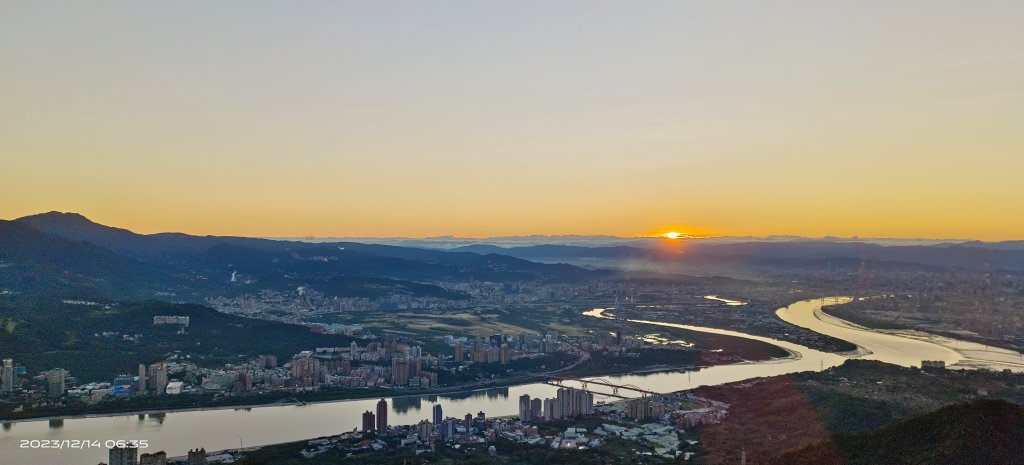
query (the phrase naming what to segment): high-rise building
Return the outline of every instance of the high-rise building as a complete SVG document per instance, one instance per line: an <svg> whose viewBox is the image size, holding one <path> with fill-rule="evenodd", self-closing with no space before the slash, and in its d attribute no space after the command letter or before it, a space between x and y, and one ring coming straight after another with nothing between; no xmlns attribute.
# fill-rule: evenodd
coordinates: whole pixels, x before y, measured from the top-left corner
<svg viewBox="0 0 1024 465"><path fill-rule="evenodd" d="M413 359L418 358L422 356L422 348L419 346L411 346L407 348L406 352L409 358Z"/></svg>
<svg viewBox="0 0 1024 465"><path fill-rule="evenodd" d="M138 369L137 394L142 395L146 394L147 390L147 368L145 364L139 364Z"/></svg>
<svg viewBox="0 0 1024 465"><path fill-rule="evenodd" d="M292 361L292 376L304 387L311 387L319 385L320 381L321 364L319 359L312 357L302 357Z"/></svg>
<svg viewBox="0 0 1024 465"><path fill-rule="evenodd" d="M556 399L551 398L543 399L543 415L545 419L550 420L559 419L560 417L556 415L555 409L557 404Z"/></svg>
<svg viewBox="0 0 1024 465"><path fill-rule="evenodd" d="M455 345L454 363L459 363L463 362L464 358L464 350L463 346L461 342L457 342Z"/></svg>
<svg viewBox="0 0 1024 465"><path fill-rule="evenodd" d="M569 390L565 388L559 388L556 392L556 411L560 414L557 419L567 418L571 416L570 413L571 412L570 407L571 403Z"/></svg>
<svg viewBox="0 0 1024 465"><path fill-rule="evenodd" d="M473 417L471 413L467 413L464 418L464 426L467 430L468 431L471 427L472 429L473 421Z"/></svg>
<svg viewBox="0 0 1024 465"><path fill-rule="evenodd" d="M519 416L520 420L524 422L528 422L533 420L532 415L532 409L531 398L529 394L524 394L519 397Z"/></svg>
<svg viewBox="0 0 1024 465"><path fill-rule="evenodd" d="M52 399L60 398L64 394L67 371L61 368L57 368L44 372L43 374L47 384L47 388L48 396Z"/></svg>
<svg viewBox="0 0 1024 465"><path fill-rule="evenodd" d="M422 358L418 357L412 360L411 365L412 376L420 377L423 371L422 368Z"/></svg>
<svg viewBox="0 0 1024 465"><path fill-rule="evenodd" d="M164 394L168 383L168 368L166 363L162 362L150 365L150 371L149 378L152 383L153 394L160 395Z"/></svg>
<svg viewBox="0 0 1024 465"><path fill-rule="evenodd" d="M441 404L435 404L433 407L433 422L435 425L439 425L442 423L444 416L443 418L442 408Z"/></svg>
<svg viewBox="0 0 1024 465"><path fill-rule="evenodd" d="M109 450L108 461L108 465L138 465L138 447L114 447Z"/></svg>
<svg viewBox="0 0 1024 465"><path fill-rule="evenodd" d="M402 357L397 357L392 360L392 384L398 386L409 385L409 364L408 360Z"/></svg>
<svg viewBox="0 0 1024 465"><path fill-rule="evenodd" d="M542 399L538 398L531 399L531 419L536 422L542 418Z"/></svg>
<svg viewBox="0 0 1024 465"><path fill-rule="evenodd" d="M375 417L374 413L368 410L362 415L362 432L371 432L375 430L376 426Z"/></svg>
<svg viewBox="0 0 1024 465"><path fill-rule="evenodd" d="M429 439L432 435L432 425L430 421L426 420L421 420L418 424L418 433L420 440L425 440Z"/></svg>
<svg viewBox="0 0 1024 465"><path fill-rule="evenodd" d="M377 432L382 435L386 434L388 430L388 404L386 400L382 398L377 404L376 409Z"/></svg>
<svg viewBox="0 0 1024 465"><path fill-rule="evenodd" d="M247 392L251 390L253 385L253 375L247 371L242 371L240 370L235 372L234 389L237 392Z"/></svg>
<svg viewBox="0 0 1024 465"><path fill-rule="evenodd" d="M208 463L205 448L199 448L201 449L190 450L188 451L187 460L189 465L207 465Z"/></svg>
<svg viewBox="0 0 1024 465"><path fill-rule="evenodd" d="M429 381L422 387L435 387L438 383L437 372L429 371L423 371L423 379Z"/></svg>
<svg viewBox="0 0 1024 465"><path fill-rule="evenodd" d="M583 400L583 406L581 414L586 415L594 415L594 397L593 393L589 392L585 392Z"/></svg>
<svg viewBox="0 0 1024 465"><path fill-rule="evenodd" d="M3 363L2 372L0 372L0 377L2 377L2 388L3 392L9 392L13 391L15 383L14 382L14 378L13 359L3 359Z"/></svg>
<svg viewBox="0 0 1024 465"><path fill-rule="evenodd" d="M650 403L648 398L644 397L645 398L633 399L628 402L628 412L630 417L638 421L649 419Z"/></svg>
<svg viewBox="0 0 1024 465"><path fill-rule="evenodd" d="M161 451L154 453L145 453L140 455L139 460L139 465L167 465L167 459L166 452Z"/></svg>
<svg viewBox="0 0 1024 465"><path fill-rule="evenodd" d="M552 399L545 399L543 409L544 416L548 419L560 419L593 414L594 410L594 397L592 393L583 390L571 388L559 388L556 393L556 397Z"/></svg>
<svg viewBox="0 0 1024 465"><path fill-rule="evenodd" d="M441 435L443 440L449 440L455 436L457 431L457 419L449 419L444 421L441 427Z"/></svg>
<svg viewBox="0 0 1024 465"><path fill-rule="evenodd" d="M505 364L509 363L511 359L509 346L506 344L502 344L499 351L499 360L501 364Z"/></svg>

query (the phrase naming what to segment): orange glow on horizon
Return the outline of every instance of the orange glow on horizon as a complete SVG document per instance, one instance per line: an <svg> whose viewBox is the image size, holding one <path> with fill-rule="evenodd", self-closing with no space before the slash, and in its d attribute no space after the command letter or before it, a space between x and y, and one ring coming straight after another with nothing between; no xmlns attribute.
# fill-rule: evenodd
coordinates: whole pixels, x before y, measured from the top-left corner
<svg viewBox="0 0 1024 465"><path fill-rule="evenodd" d="M561 21L580 9L555 2L525 1L515 8L409 2L400 15L384 2L324 2L306 9L270 2L241 9L226 3L169 8L157 15L146 5L63 2L60 15L38 2L9 2L1 18L4 66L0 137L4 182L0 184L0 219L10 219L52 211L77 212L96 222L145 234L161 232L259 237L485 237L539 235L600 235L651 239L682 248L694 238L792 236L1000 241L1024 239L1024 191L1021 187L1024 105L1024 33L1016 7L970 9L954 4L933 5L924 21L919 6L895 1L867 35L862 20L873 17L876 8L835 2L772 4L773 21L763 21L761 4L721 7L715 2L613 3L586 9L587 21ZM772 42L770 57L751 44ZM278 34L266 34L267 23L281 28Z"/></svg>
<svg viewBox="0 0 1024 465"><path fill-rule="evenodd" d="M948 240L1012 240L1024 237L1024 231L1018 234L983 229L977 224L953 224L952 220L941 216L931 217L943 221L911 228L884 222L857 222L848 218L838 217L828 224L799 222L800 218L790 217L776 220L768 217L752 217L749 222L725 217L721 228L708 228L677 224L640 233L629 225L645 222L638 216L612 222L603 217L569 217L558 215L539 217L533 212L521 212L513 217L503 215L506 211L490 211L482 209L469 216L454 214L426 216L410 210L401 216L365 207L352 211L324 209L298 210L276 205L272 208L257 208L240 204L233 210L194 208L183 205L130 208L125 203L99 208L81 201L54 208L62 203L58 198L40 199L23 208L0 207L0 219L9 220L50 211L76 212L99 224L126 229L142 234L176 232L197 235L291 238L312 236L318 238L342 237L357 238L424 238L448 236L466 239L538 235L543 236L598 235L628 238L660 238L667 244L682 244L694 239L722 237L748 237L752 238L787 235L811 238L890 238ZM709 218L717 222L723 218Z"/></svg>
<svg viewBox="0 0 1024 465"><path fill-rule="evenodd" d="M643 235L643 237L651 237L668 239L673 240L696 239L713 237L727 235L731 234L724 234L720 231L702 227L695 226L691 224L673 224L658 229Z"/></svg>

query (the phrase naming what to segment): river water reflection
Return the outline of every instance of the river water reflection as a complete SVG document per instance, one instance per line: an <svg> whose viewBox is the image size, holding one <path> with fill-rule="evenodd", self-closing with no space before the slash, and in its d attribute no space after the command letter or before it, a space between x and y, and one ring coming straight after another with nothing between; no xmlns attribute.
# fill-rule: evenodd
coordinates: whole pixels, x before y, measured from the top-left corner
<svg viewBox="0 0 1024 465"><path fill-rule="evenodd" d="M191 448L205 447L209 451L293 441L350 431L360 426L362 412L375 409L377 399L317 403L304 405L269 406L246 409L225 409L64 419L58 426L47 420L26 421L4 424L0 437L0 465L92 465L106 460L107 449L65 450L45 450L20 448L20 440L130 440L149 440L150 452L164 450L171 456L182 455ZM754 378L825 369L843 363L845 356L815 350L793 343L727 330L670 323L636 320L640 323L741 337L771 343L789 351L791 357L766 361L714 366L686 372L667 372L603 377L617 384L631 384L651 391L669 392ZM557 388L542 382L522 385L452 394L412 396L388 399L391 408L389 424L412 424L430 418L433 405L440 403L445 415L457 417L482 411L489 417L518 414L518 397L524 393L534 397L553 397ZM933 360L951 357L946 351L922 353L914 342L868 339L857 339L857 344L871 347L874 357L885 361L910 362L913 357ZM827 300L809 300L795 303L778 311L781 318L797 325L813 324L806 316L813 316ZM901 343L913 348L911 357L900 351ZM603 311L595 310L585 314L602 318Z"/></svg>
<svg viewBox="0 0 1024 465"><path fill-rule="evenodd" d="M852 299L847 297L834 297L799 303L777 310L776 314L783 320L791 324L856 344L859 350L850 357L881 361L904 366L920 366L923 360L942 361L955 368L982 368L996 370L1024 371L1024 355L1015 351L988 346L978 343L948 338L919 331L899 330L882 330L866 328L827 314L822 310L822 306L848 303Z"/></svg>

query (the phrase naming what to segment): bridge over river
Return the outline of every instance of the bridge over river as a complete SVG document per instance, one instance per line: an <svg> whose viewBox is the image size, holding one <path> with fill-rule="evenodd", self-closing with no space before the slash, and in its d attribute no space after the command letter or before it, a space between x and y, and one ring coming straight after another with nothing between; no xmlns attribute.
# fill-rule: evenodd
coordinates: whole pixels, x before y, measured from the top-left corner
<svg viewBox="0 0 1024 465"><path fill-rule="evenodd" d="M0 436L0 464L23 465L80 465L106 461L107 450L98 448L75 450L39 449L21 447L24 440L148 440L149 452L162 450L176 456L192 448L205 447L207 451L237 448L240 442L247 446L286 442L337 434L360 427L362 412L375 409L377 398L292 405L261 406L248 409L234 408L71 418L52 423L45 419L4 423ZM853 342L861 348L856 353L843 355L818 351L801 345L730 330L642 320L636 322L746 338L774 344L790 352L788 357L764 361L712 366L684 372L678 371L586 378L586 384L610 389L609 394L620 397L634 397L798 372L823 370L840 364L852 357L869 358L907 366L919 364L921 360L943 360L955 367L1024 370L1021 353L919 333L899 333L858 327L823 313L821 306L849 302L846 297L800 301L777 311L779 317L790 323ZM457 416L484 411L490 416L517 415L519 395L544 398L554 396L557 387L544 382L448 394L420 395L388 399L392 409L389 415L392 424L413 424L423 419L430 419L432 406L441 403L447 415ZM586 312L589 317L610 318L605 310L598 309Z"/></svg>

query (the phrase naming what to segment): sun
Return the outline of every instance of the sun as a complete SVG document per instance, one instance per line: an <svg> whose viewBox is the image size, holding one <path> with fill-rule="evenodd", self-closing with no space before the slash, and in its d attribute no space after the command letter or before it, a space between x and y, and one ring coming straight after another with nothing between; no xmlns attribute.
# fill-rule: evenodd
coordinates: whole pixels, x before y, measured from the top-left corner
<svg viewBox="0 0 1024 465"><path fill-rule="evenodd" d="M664 234L663 236L669 239L678 239L684 236L683 235L682 233L676 232L672 231L674 232L669 232Z"/></svg>

